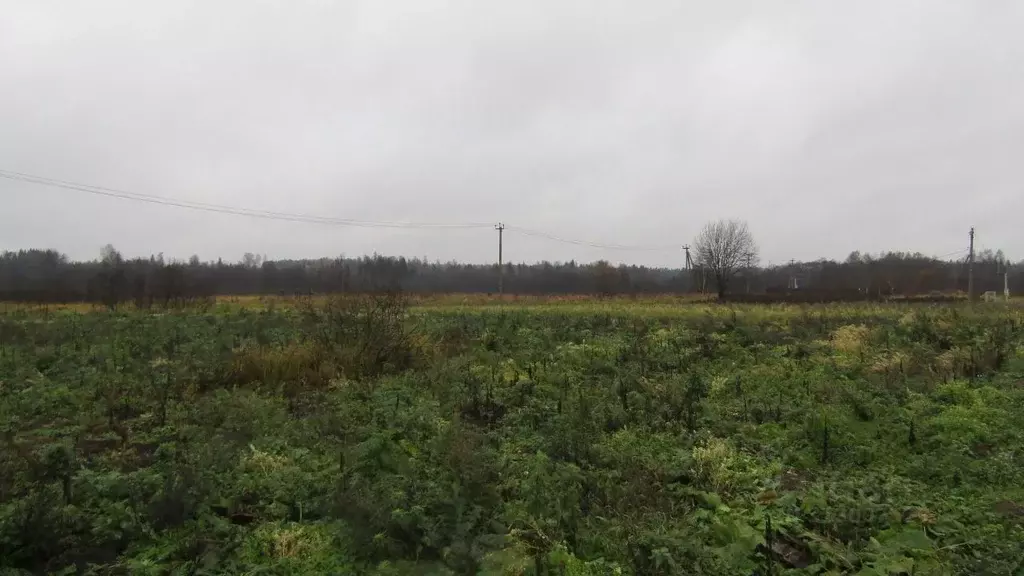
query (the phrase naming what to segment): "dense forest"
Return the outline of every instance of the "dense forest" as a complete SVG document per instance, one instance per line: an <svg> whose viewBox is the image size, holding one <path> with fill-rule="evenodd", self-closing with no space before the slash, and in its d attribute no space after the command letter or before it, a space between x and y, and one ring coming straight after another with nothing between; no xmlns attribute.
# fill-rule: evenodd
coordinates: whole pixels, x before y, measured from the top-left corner
<svg viewBox="0 0 1024 576"><path fill-rule="evenodd" d="M498 265L446 263L377 255L358 258L329 258L302 260L270 260L247 253L241 262L203 262L194 256L186 262L159 257L127 259L111 246L106 246L97 260L77 262L54 250L7 251L0 254L0 300L27 302L95 302L115 306L123 301L148 306L219 295L281 295L372 291L396 289L416 293L496 293L499 280ZM844 261L822 260L739 270L728 289L741 294L788 290L858 291L865 294L906 295L967 290L967 266L963 260L946 261L911 253L889 253L875 256L854 252ZM571 261L504 265L504 292L511 294L631 294L715 292L714 279L701 271L624 265L614 266L604 261L586 264ZM974 264L976 291L1002 291L1005 273L1012 293L1024 292L1024 265L1011 265L1001 252L982 251Z"/></svg>

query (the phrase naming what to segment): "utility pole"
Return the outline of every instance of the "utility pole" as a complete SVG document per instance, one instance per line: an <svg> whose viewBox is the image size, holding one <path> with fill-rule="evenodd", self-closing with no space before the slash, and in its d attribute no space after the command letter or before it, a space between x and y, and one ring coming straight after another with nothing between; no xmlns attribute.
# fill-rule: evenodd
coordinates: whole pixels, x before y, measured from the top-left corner
<svg viewBox="0 0 1024 576"><path fill-rule="evenodd" d="M685 245L681 248L686 252L686 267L689 272L688 277L690 286L692 286L692 273L694 265L690 255L690 251L691 247L689 245ZM704 262L702 260L701 265L701 295L705 294L706 290L706 279Z"/></svg>
<svg viewBox="0 0 1024 576"><path fill-rule="evenodd" d="M692 280L692 262L690 254L690 245L685 245L681 247L685 252L685 266L687 281L687 292L691 292L693 283Z"/></svg>
<svg viewBox="0 0 1024 576"><path fill-rule="evenodd" d="M499 265L499 282L498 284L499 296L503 296L503 278L504 274L503 261L503 233L505 226L500 221L495 227L499 234L499 257L498 261Z"/></svg>
<svg viewBox="0 0 1024 576"><path fill-rule="evenodd" d="M971 227L969 234L970 239L968 261L968 300L973 302L974 298L974 276L973 272L974 258L974 244L975 232L974 227Z"/></svg>
<svg viewBox="0 0 1024 576"><path fill-rule="evenodd" d="M746 263L745 261L746 267L744 275L746 280L746 293L749 294L750 292L750 276L752 265L753 253L747 252L745 255Z"/></svg>

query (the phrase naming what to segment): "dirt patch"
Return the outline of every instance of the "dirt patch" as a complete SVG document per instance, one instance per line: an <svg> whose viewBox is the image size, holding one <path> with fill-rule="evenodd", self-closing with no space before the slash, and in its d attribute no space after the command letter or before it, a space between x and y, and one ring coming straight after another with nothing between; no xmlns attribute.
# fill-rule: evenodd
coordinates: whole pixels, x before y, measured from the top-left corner
<svg viewBox="0 0 1024 576"><path fill-rule="evenodd" d="M131 444L131 448L135 456L139 461L142 466L150 466L155 460L155 456L156 452L160 446L160 442L139 442Z"/></svg>
<svg viewBox="0 0 1024 576"><path fill-rule="evenodd" d="M995 503L994 507L995 511L1005 516L1019 520L1024 522L1024 505L1013 501L1006 500Z"/></svg>
<svg viewBox="0 0 1024 576"><path fill-rule="evenodd" d="M989 456L993 452L994 448L993 444L987 443L983 443L979 442L974 444L972 448L972 453L975 457L982 458Z"/></svg>
<svg viewBox="0 0 1024 576"><path fill-rule="evenodd" d="M468 404L464 406L461 411L462 417L466 420L481 426L491 426L496 424L505 415L506 409L504 405L493 402L481 402L474 404Z"/></svg>
<svg viewBox="0 0 1024 576"><path fill-rule="evenodd" d="M156 460L156 453L160 445L158 442L133 442L117 453L115 458L115 462L123 472L130 472L151 466Z"/></svg>
<svg viewBox="0 0 1024 576"><path fill-rule="evenodd" d="M788 538L780 538L773 543L772 550L778 560L789 568L803 569L810 565L811 561L811 554L802 542Z"/></svg>
<svg viewBox="0 0 1024 576"><path fill-rule="evenodd" d="M937 519L936 514L925 508L912 507L904 510L901 516L902 522L905 524L911 522L918 522L924 525L932 525L936 523Z"/></svg>
<svg viewBox="0 0 1024 576"><path fill-rule="evenodd" d="M798 491L803 490L809 482L809 479L805 473L795 469L788 469L781 474L779 482L781 489L785 491Z"/></svg>
<svg viewBox="0 0 1024 576"><path fill-rule="evenodd" d="M774 533L770 548L765 545L759 545L758 548L762 554L772 557L777 562L790 569L801 569L809 566L813 557L807 545L803 542L788 535L780 533Z"/></svg>
<svg viewBox="0 0 1024 576"><path fill-rule="evenodd" d="M88 459L94 456L114 449L121 445L121 440L118 438L84 438L79 440L77 447L80 454Z"/></svg>

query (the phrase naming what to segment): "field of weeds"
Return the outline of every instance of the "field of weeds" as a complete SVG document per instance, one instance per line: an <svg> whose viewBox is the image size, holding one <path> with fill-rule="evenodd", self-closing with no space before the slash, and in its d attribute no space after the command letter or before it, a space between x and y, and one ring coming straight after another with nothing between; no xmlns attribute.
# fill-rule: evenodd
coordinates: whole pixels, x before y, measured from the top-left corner
<svg viewBox="0 0 1024 576"><path fill-rule="evenodd" d="M729 306L671 298L578 299L366 296L342 298L221 300L200 310L110 311L71 307L13 307L0 316L0 570L10 574L916 574L1019 574L1024 565L1024 309L1014 306L854 304L803 306Z"/></svg>

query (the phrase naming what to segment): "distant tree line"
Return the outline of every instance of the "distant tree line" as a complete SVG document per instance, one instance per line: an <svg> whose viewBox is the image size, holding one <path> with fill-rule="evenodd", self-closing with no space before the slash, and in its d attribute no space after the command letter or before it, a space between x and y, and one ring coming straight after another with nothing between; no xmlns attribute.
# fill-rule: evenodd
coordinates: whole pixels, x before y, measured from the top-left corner
<svg viewBox="0 0 1024 576"><path fill-rule="evenodd" d="M968 265L965 259L950 261L937 259L917 253L892 252L876 256L853 251L844 262L825 260L788 264L757 272L763 277L760 287L768 291L787 288L843 291L856 290L864 293L886 295L919 295L934 292L966 292L968 288ZM1024 262L1014 265L999 251L984 250L976 254L974 264L975 294L990 291L1003 292L1005 272L1011 293L1020 294L1024 289Z"/></svg>
<svg viewBox="0 0 1024 576"><path fill-rule="evenodd" d="M497 265L445 263L376 255L357 258L331 258L304 260L269 260L248 253L241 262L202 262L197 256L183 262L162 257L126 259L111 246L106 246L96 261L74 261L53 250L6 251L0 254L0 300L27 302L94 302L113 306L130 301L141 307L168 305L186 300L221 295L286 295L320 293L367 292L398 289L414 293L495 293L499 274ZM967 267L963 261L943 261L917 254L895 253L873 256L856 252L842 262L824 260L765 267L739 267L730 278L727 291L756 293L783 290L853 290L873 294L918 294L967 290ZM504 282L506 294L632 294L717 292L716 276L698 266L691 270L637 266L615 266L603 261L583 265L572 261L505 265ZM1011 292L1024 293L1024 265L1012 266L1000 252L985 251L978 254L975 265L976 292L1003 291L1003 272L1008 272Z"/></svg>

